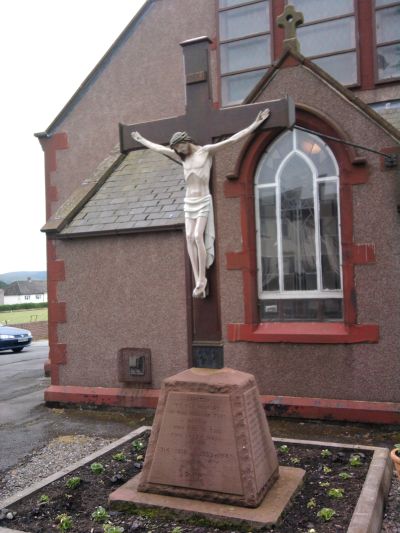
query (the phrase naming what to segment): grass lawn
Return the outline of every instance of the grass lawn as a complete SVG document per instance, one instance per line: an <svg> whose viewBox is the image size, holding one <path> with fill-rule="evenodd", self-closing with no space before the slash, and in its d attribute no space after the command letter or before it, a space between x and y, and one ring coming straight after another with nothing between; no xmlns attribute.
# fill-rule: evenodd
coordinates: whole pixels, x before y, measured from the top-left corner
<svg viewBox="0 0 400 533"><path fill-rule="evenodd" d="M13 311L0 312L0 323L9 325L13 324L26 323L37 321L48 321L48 308L37 308L35 309L28 309Z"/></svg>

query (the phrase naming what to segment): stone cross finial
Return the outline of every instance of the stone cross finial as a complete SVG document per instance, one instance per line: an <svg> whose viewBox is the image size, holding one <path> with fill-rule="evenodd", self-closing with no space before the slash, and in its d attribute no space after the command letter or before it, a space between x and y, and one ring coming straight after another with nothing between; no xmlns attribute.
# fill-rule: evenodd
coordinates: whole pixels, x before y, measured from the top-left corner
<svg viewBox="0 0 400 533"><path fill-rule="evenodd" d="M304 21L303 13L296 11L294 6L289 4L286 7L284 11L277 19L278 26L284 28L285 33L284 44L284 49L292 49L298 52L300 51L300 47L299 42L297 38L296 31L297 27L301 25Z"/></svg>

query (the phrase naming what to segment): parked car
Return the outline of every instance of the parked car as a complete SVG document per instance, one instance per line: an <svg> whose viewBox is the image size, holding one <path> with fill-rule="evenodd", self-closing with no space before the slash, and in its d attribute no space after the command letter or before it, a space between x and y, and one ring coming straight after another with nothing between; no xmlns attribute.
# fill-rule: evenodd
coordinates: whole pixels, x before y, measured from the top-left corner
<svg viewBox="0 0 400 533"><path fill-rule="evenodd" d="M0 351L8 350L12 350L13 352L18 353L22 351L24 347L28 346L32 341L32 333L28 330L7 326L0 324Z"/></svg>

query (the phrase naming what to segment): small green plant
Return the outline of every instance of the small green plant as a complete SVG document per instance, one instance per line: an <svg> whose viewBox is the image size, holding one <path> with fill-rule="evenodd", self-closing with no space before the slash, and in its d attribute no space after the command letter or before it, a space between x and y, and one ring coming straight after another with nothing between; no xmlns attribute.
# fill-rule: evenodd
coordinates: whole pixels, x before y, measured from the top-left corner
<svg viewBox="0 0 400 533"><path fill-rule="evenodd" d="M137 452L141 451L144 447L144 442L141 440L139 439L134 441L133 440L132 445L133 449Z"/></svg>
<svg viewBox="0 0 400 533"><path fill-rule="evenodd" d="M312 509L316 507L316 500L314 497L310 499L307 503L307 507L308 509Z"/></svg>
<svg viewBox="0 0 400 533"><path fill-rule="evenodd" d="M104 533L122 533L124 532L124 528L120 526L116 526L110 523L106 524L104 524L103 529Z"/></svg>
<svg viewBox="0 0 400 533"><path fill-rule="evenodd" d="M289 451L289 447L287 445L284 444L280 446L279 445L278 450L282 453L288 453Z"/></svg>
<svg viewBox="0 0 400 533"><path fill-rule="evenodd" d="M296 457L291 457L290 460L291 463L294 464L298 464L300 463L300 459Z"/></svg>
<svg viewBox="0 0 400 533"><path fill-rule="evenodd" d="M318 511L317 516L326 522L331 520L333 516L337 515L336 514L336 513L333 509L325 507Z"/></svg>
<svg viewBox="0 0 400 533"><path fill-rule="evenodd" d="M323 472L324 474L328 474L332 472L332 469L329 467L324 465L323 468Z"/></svg>
<svg viewBox="0 0 400 533"><path fill-rule="evenodd" d="M182 528L178 526L176 527L174 527L171 531L171 533L182 533Z"/></svg>
<svg viewBox="0 0 400 533"><path fill-rule="evenodd" d="M80 477L71 477L66 483L66 487L69 489L75 489L80 485L82 481Z"/></svg>
<svg viewBox="0 0 400 533"><path fill-rule="evenodd" d="M126 460L126 455L122 452L118 452L112 456L114 460L121 462L127 461Z"/></svg>
<svg viewBox="0 0 400 533"><path fill-rule="evenodd" d="M58 522L58 529L61 531L67 531L73 528L73 522L71 517L65 513L64 513L62 514L61 514L56 517L56 521Z"/></svg>
<svg viewBox="0 0 400 533"><path fill-rule="evenodd" d="M339 478L343 480L351 479L352 475L346 472L340 472L339 474Z"/></svg>
<svg viewBox="0 0 400 533"><path fill-rule="evenodd" d="M319 485L322 487L328 487L330 486L330 482L319 482Z"/></svg>
<svg viewBox="0 0 400 533"><path fill-rule="evenodd" d="M42 494L39 498L38 503L41 504L45 504L49 503L50 499L48 495L46 494Z"/></svg>
<svg viewBox="0 0 400 533"><path fill-rule="evenodd" d="M100 463L95 462L90 465L90 468L93 473L98 475L103 473L104 471L104 466Z"/></svg>
<svg viewBox="0 0 400 533"><path fill-rule="evenodd" d="M326 458L332 455L332 453L327 449L323 449L321 452L321 457Z"/></svg>
<svg viewBox="0 0 400 533"><path fill-rule="evenodd" d="M357 454L355 454L351 456L349 460L349 464L353 467L358 467L362 465L362 462L360 456Z"/></svg>
<svg viewBox="0 0 400 533"><path fill-rule="evenodd" d="M337 499L343 498L344 494L344 489L340 488L331 488L333 489L329 489L327 493L329 497Z"/></svg>
<svg viewBox="0 0 400 533"><path fill-rule="evenodd" d="M108 513L104 507L100 506L99 505L91 515L93 521L100 523L103 523L107 521L110 517L109 513Z"/></svg>

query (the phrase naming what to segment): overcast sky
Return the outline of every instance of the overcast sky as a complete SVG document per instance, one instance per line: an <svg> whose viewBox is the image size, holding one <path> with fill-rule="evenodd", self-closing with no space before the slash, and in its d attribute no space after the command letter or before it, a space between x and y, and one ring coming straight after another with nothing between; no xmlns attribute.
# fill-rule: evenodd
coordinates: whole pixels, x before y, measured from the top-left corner
<svg viewBox="0 0 400 533"><path fill-rule="evenodd" d="M46 269L45 236L39 231L45 222L44 167L43 153L38 141L32 134L46 129L71 96L143 4L145 0L70 0L66 2L59 0L3 0L0 5L0 45L2 52L1 115L0 129L1 149L0 200L0 274L13 271Z"/></svg>

